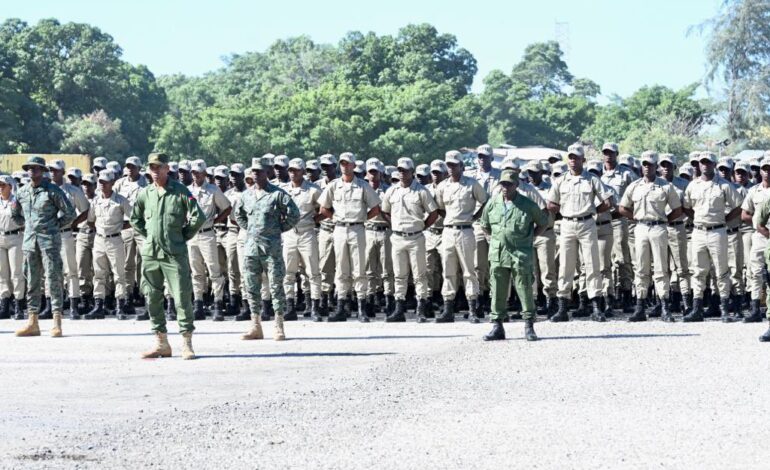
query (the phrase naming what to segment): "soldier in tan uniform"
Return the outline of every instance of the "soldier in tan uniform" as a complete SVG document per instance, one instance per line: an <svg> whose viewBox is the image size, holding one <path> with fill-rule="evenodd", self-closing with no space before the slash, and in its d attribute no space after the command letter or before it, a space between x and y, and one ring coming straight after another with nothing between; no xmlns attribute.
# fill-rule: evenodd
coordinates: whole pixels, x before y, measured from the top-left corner
<svg viewBox="0 0 770 470"><path fill-rule="evenodd" d="M408 276L410 271L414 280L417 300L417 320L421 323L427 321L426 312L429 291L426 278L425 259L426 259L424 230L433 224L438 216L437 206L432 196L424 186L414 179L414 162L409 158L400 158L397 163L397 168L400 174L400 184L391 186L382 198L382 212L390 222L392 230L391 242L395 284L395 295L396 303L394 312L386 317L386 322L404 322L406 310L405 306Z"/></svg>
<svg viewBox="0 0 770 470"><path fill-rule="evenodd" d="M385 297L384 313L388 314L392 313L395 307L394 288L394 276L391 252L391 236L389 223L381 213L365 222L366 236L366 249L367 297L367 305L369 309L369 316L373 316L377 311L376 307L377 293ZM377 194L381 199L391 186L389 182L384 181L384 166L377 158L370 158L366 163L366 170L367 180Z"/></svg>
<svg viewBox="0 0 770 470"><path fill-rule="evenodd" d="M272 183L278 186L282 184L286 184L290 182L289 168L290 158L286 155L276 155L273 160L273 169L275 172L275 177Z"/></svg>
<svg viewBox="0 0 770 470"><path fill-rule="evenodd" d="M585 157L583 146L575 144L569 147L568 152L569 171L555 181L548 195L548 210L554 213L560 213L562 218L561 223L559 268L558 311L551 318L551 322L569 321L567 309L573 286L578 254L584 263L587 293L593 305L593 320L605 322L606 318L601 309L601 295L599 255L596 224L594 214L610 210L612 194L606 191L601 181L583 168ZM597 207L593 202L597 200L602 201Z"/></svg>
<svg viewBox="0 0 770 470"><path fill-rule="evenodd" d="M129 310L133 310L132 304L136 303L140 305L144 303L139 291L140 270L138 265L141 261L140 251L144 240L129 226L122 233L122 239L125 246L126 260L125 272L127 283L127 294L129 298ZM126 159L126 167L128 174L115 182L113 190L127 199L132 208L140 190L148 185L148 181L140 172L142 163L139 157L133 156ZM149 319L149 315L142 315L139 319Z"/></svg>
<svg viewBox="0 0 770 470"><path fill-rule="evenodd" d="M546 300L545 308L541 310L539 314L551 316L556 312L557 306L556 296L557 292L556 245L556 238L554 230L554 216L548 211L548 223L542 230L534 233L534 266L537 274L535 278L539 281ZM530 161L525 168L530 183L537 191L543 201L547 200L548 192L553 184L543 178L543 168L541 163L536 161Z"/></svg>
<svg viewBox="0 0 770 470"><path fill-rule="evenodd" d="M329 315L328 322L347 321L347 315L344 308L344 300L353 287L358 298L358 321L368 322L366 302L367 282L365 272L365 261L366 237L363 223L380 213L380 198L366 181L354 176L353 171L356 159L352 153L347 152L340 155L341 176L327 184L319 200L321 214L325 217L332 218L335 224L334 233L334 248L336 265L335 286L337 293L337 305L335 315Z"/></svg>
<svg viewBox="0 0 770 470"><path fill-rule="evenodd" d="M248 301L248 291L241 275L243 264L245 232L241 230L232 213L227 220L226 254L227 262L228 285L230 292L230 301L227 307L227 314L235 317L235 321L245 321L250 319L251 313ZM242 195L246 188L244 179L245 167L241 162L230 165L229 171L230 187L225 194L233 208L239 203ZM240 309L244 306L244 312Z"/></svg>
<svg viewBox="0 0 770 470"><path fill-rule="evenodd" d="M0 319L10 318L13 310L14 315L21 313L23 318L23 300L25 295L26 283L23 268L24 255L22 249L24 227L13 220L12 208L16 201L14 192L16 184L12 177L8 175L0 175ZM13 294L15 307L11 308L11 298Z"/></svg>
<svg viewBox="0 0 770 470"><path fill-rule="evenodd" d="M657 176L658 155L654 152L646 151L641 155L642 169L642 178L634 181L626 189L619 208L621 215L636 221L635 234L635 251L637 258L634 264L635 268L637 300L634 313L628 320L632 322L646 321L645 303L651 279L651 263L654 267L653 278L657 294L661 301L661 313L663 321L673 322L674 318L671 312L669 300L668 223L679 218L682 212L680 198L673 185L663 178Z"/></svg>
<svg viewBox="0 0 770 470"><path fill-rule="evenodd" d="M335 225L332 219L329 218L321 220L319 230L319 251L321 274L322 297L321 298L321 315L328 315L330 306L333 301L332 292L334 285L335 272L334 231ZM329 183L337 178L337 161L335 156L331 154L325 154L319 157L319 162L323 176L315 182L323 190Z"/></svg>
<svg viewBox="0 0 770 470"><path fill-rule="evenodd" d="M108 169L101 171L99 175L100 191L92 201L88 214L88 221L95 229L95 236L93 252L95 308L85 315L85 319L103 319L105 315L105 298L107 291L107 278L111 272L115 288L115 295L118 304L116 314L117 318L123 320L127 319L128 313L126 306L126 289L127 281L125 275L126 260L124 243L120 233L129 224L127 217L131 212L132 208L128 200L113 190L115 179L114 172Z"/></svg>
<svg viewBox="0 0 770 470"><path fill-rule="evenodd" d="M767 245L767 238L758 230L752 232L750 248L748 252L748 269L747 275L751 292L751 298L749 315L744 318L744 322L761 322L764 317L760 310L760 300L766 284L764 273L766 273L765 256ZM770 199L770 160L760 162L760 182L749 189L742 205L742 220L753 227L757 228L756 216L759 212L761 207Z"/></svg>
<svg viewBox="0 0 770 470"><path fill-rule="evenodd" d="M476 239L471 225L479 219L489 196L476 179L463 175L463 167L462 154L458 151L452 150L445 153L445 161L450 176L437 186L435 198L440 214L444 219L444 228L442 234L442 264L444 275L442 293L444 300L444 310L436 318L437 323L454 322L454 302L458 286L458 271L461 270L465 284L465 293L469 306L469 319L473 322L479 322L479 284L475 269Z"/></svg>
<svg viewBox="0 0 770 470"><path fill-rule="evenodd" d="M700 162L701 176L693 180L687 187L684 198L684 210L694 223L691 248L693 271L692 284L694 297L692 311L683 318L685 322L703 321L703 297L708 273L713 263L720 300L720 310L722 321L731 322L737 319L729 314L730 272L727 257L728 250L726 224L740 215L740 197L731 183L714 173L718 158L712 152L702 152Z"/></svg>
<svg viewBox="0 0 770 470"><path fill-rule="evenodd" d="M680 216L668 222L668 243L672 269L676 275L676 282L672 287L672 312L688 312L692 305L692 296L690 292L690 270L688 252L688 236L686 228L686 216L682 210ZM683 204L684 192L690 181L675 175L676 165L673 154L664 153L659 155L658 164L660 169L661 177L673 185L676 192L680 199Z"/></svg>
<svg viewBox="0 0 770 470"><path fill-rule="evenodd" d="M188 248L194 294L194 314L196 320L205 319L203 296L206 289L207 278L211 281L214 304L211 314L213 320L221 320L223 315L223 303L224 277L219 263L217 241L213 226L225 222L233 209L229 201L217 186L208 182L205 162L197 159L193 164L192 171L194 180L188 189L206 216L206 220L194 237L188 243Z"/></svg>
<svg viewBox="0 0 770 470"><path fill-rule="evenodd" d="M602 178L603 164L598 159L587 162L586 169L600 179L606 192L611 193L611 209L607 211L596 214L595 218L597 229L597 239L599 252L600 284L600 294L602 301L600 307L606 317L612 317L615 294L615 284L612 261L615 231L612 225L612 214L615 210L620 200L616 188L604 182ZM581 282L580 286L581 304L585 304L585 310L588 311L585 284L585 274L583 270L580 277ZM602 202L598 200L594 201L597 205Z"/></svg>
<svg viewBox="0 0 770 470"><path fill-rule="evenodd" d="M745 284L743 280L743 270L744 260L743 239L740 231L742 223L740 216L727 222L728 248L728 265L730 269L731 289L729 307L730 311L739 317L743 317L741 301L745 291ZM717 170L720 176L731 183L740 197L740 205L747 194L747 188L736 183L734 175L735 163L732 157L726 156L719 159L717 166Z"/></svg>
<svg viewBox="0 0 770 470"><path fill-rule="evenodd" d="M281 185L282 189L288 193L298 208L300 217L298 223L291 229L282 234L283 254L285 265L285 272L284 287L287 305L284 320L288 321L297 320L296 301L296 277L300 270L300 263L304 266L310 284L311 316L314 321L320 321L321 282L320 277L318 235L315 228L320 218L319 214L321 189L316 185L304 179L305 169L305 164L302 159L296 158L289 161L288 168L291 182Z"/></svg>
<svg viewBox="0 0 770 470"><path fill-rule="evenodd" d="M437 219L427 230L425 235L426 239L426 255L427 281L429 290L431 293L430 303L428 306L426 316L431 318L434 314L434 310L440 307L443 301L441 293L443 278L441 246L443 227L443 217L439 214ZM448 169L443 161L438 159L432 161L430 165L430 170L432 182L426 187L435 201L438 187L448 174Z"/></svg>

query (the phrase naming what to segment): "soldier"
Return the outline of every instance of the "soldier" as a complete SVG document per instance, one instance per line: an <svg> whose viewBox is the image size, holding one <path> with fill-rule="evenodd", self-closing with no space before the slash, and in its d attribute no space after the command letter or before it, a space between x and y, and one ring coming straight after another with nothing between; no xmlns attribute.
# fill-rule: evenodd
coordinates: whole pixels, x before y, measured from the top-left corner
<svg viewBox="0 0 770 470"><path fill-rule="evenodd" d="M438 208L433 198L427 189L414 179L414 162L409 158L400 158L396 164L400 175L400 185L391 186L382 197L382 212L390 223L392 230L391 242L395 285L395 310L386 317L386 322L404 322L406 309L405 305L408 277L410 269L414 280L416 296L418 300L417 309L417 322L422 323L426 322L427 302L429 295L425 263L426 258L424 230L432 225L438 217Z"/></svg>
<svg viewBox="0 0 770 470"><path fill-rule="evenodd" d="M593 320L605 322L606 318L601 309L600 283L599 278L600 271L596 224L594 218L594 214L610 210L612 195L606 191L600 180L583 169L585 159L582 145L570 145L568 152L569 171L555 181L548 195L548 210L562 215L560 241L558 296L559 309L550 319L555 322L568 321L567 306L571 295L577 260L579 251L585 269L587 293L593 305ZM603 201L597 206L593 205L595 200Z"/></svg>
<svg viewBox="0 0 770 470"><path fill-rule="evenodd" d="M226 295L229 299L228 278L228 267L229 265L227 255L227 238L229 229L227 224L230 216L222 222L214 225L214 231L217 243L217 253L218 261L225 283L225 287L223 290L223 299ZM227 198L226 194L229 189L229 168L225 165L219 165L214 168L214 176L215 184ZM223 306L222 316L212 317L212 321L220 321L224 320L224 315L230 311ZM231 208L233 203L230 203ZM230 304L228 301L228 308Z"/></svg>
<svg viewBox="0 0 770 470"><path fill-rule="evenodd" d="M443 279L441 249L441 244L443 229L443 217L439 214L436 220L427 230L426 236L426 253L427 281L431 296L427 316L432 316L434 308L439 308L443 300L441 293ZM432 182L426 187L436 202L437 187L444 180L448 173L448 169L442 160L433 160L430 166Z"/></svg>
<svg viewBox="0 0 770 470"><path fill-rule="evenodd" d="M391 314L395 308L393 263L391 254L392 250L390 232L390 226L386 218L382 214L378 215L366 221L365 225L366 233L366 256L367 298L368 316L374 317L376 312L376 306L378 294L384 296L386 314ZM391 186L388 182L383 181L384 166L377 158L372 158L366 161L367 180L380 199Z"/></svg>
<svg viewBox="0 0 770 470"><path fill-rule="evenodd" d="M287 306L284 318L287 321L297 320L296 301L296 277L299 272L300 261L304 266L309 280L310 290L309 295L311 307L311 316L314 321L320 321L320 304L321 292L318 241L318 235L315 229L317 223L320 219L318 212L320 206L318 202L322 190L316 185L304 179L305 165L302 159L296 158L289 161L288 169L291 181L281 187L291 197L299 211L299 219L295 226L283 234L283 255L285 266L284 288Z"/></svg>
<svg viewBox="0 0 770 470"><path fill-rule="evenodd" d="M432 183L432 179L430 171L430 166L427 164L421 164L416 167L415 172L415 176L418 182L422 185L426 187Z"/></svg>
<svg viewBox="0 0 770 470"><path fill-rule="evenodd" d="M756 230L766 241L770 236L770 231L767 226L770 215L770 202L765 201L759 208L753 219L755 224ZM764 279L766 285L770 285L770 276L767 271L767 265L770 264L770 253L766 249L765 256L765 265L762 271ZM770 169L765 170L770 165L770 161L764 159L762 167L763 186L767 183L767 173ZM770 326L767 331L759 337L759 342L770 342ZM766 316L770 321L770 307L766 312ZM754 311L750 317L753 322ZM770 304L770 299L767 299L766 304ZM770 297L770 290L768 294Z"/></svg>
<svg viewBox="0 0 770 470"><path fill-rule="evenodd" d="M78 168L69 168L66 174L69 183L75 186L81 186L82 177L83 175L82 171Z"/></svg>
<svg viewBox="0 0 770 470"><path fill-rule="evenodd" d="M380 213L380 198L366 181L355 177L353 173L356 159L352 153L346 152L340 155L341 177L327 184L319 200L321 216L332 218L335 224L333 235L336 266L335 287L337 294L337 305L335 315L329 315L328 322L347 321L347 316L343 301L354 287L358 299L358 317L360 322L368 322L366 303L367 283L365 270L366 264L366 240L364 223Z"/></svg>
<svg viewBox="0 0 770 470"><path fill-rule="evenodd" d="M635 237L637 258L634 264L635 268L637 301L634 313L627 321L633 322L646 321L645 301L650 283L650 263L654 265L653 278L657 294L661 300L662 321L673 322L674 318L670 311L669 294L668 257L668 223L679 218L682 212L680 198L673 185L663 178L657 176L658 154L649 150L641 155L642 167L642 178L634 181L626 189L619 208L619 213L625 217L636 220Z"/></svg>
<svg viewBox="0 0 770 470"><path fill-rule="evenodd" d="M742 223L740 216L726 222L726 227L728 242L728 249L727 258L730 271L731 291L728 304L730 311L739 317L743 317L740 299L744 294L744 285L742 275L743 263L743 253L742 236L740 232L740 227ZM740 197L739 204L741 204L746 195L747 189L740 185L734 182L734 171L735 163L732 157L726 156L718 159L717 170L722 178L730 182Z"/></svg>
<svg viewBox="0 0 770 470"><path fill-rule="evenodd" d="M125 268L126 284L126 292L128 297L127 308L129 314L133 313L133 303L140 305L144 302L139 292L139 276L137 268L137 263L142 246L143 239L135 233L129 224L120 234L123 241L126 260ZM126 160L127 175L117 180L114 184L113 191L126 198L132 207L141 189L148 185L147 179L140 174L142 163L138 156L130 156ZM149 320L149 315L138 315L137 320ZM130 217L130 211L126 216L126 222Z"/></svg>
<svg viewBox="0 0 770 470"><path fill-rule="evenodd" d="M753 224L747 223L741 219L741 223L739 227L741 254L741 259L737 269L739 277L744 288L740 299L736 293L734 312L739 312L750 305L751 293L753 286L754 279L750 274L749 260L754 230ZM743 160L735 163L734 172L734 177L737 191L743 196L743 201L747 197L748 191L753 185L751 182L751 170L749 164Z"/></svg>
<svg viewBox="0 0 770 470"><path fill-rule="evenodd" d="M483 337L485 341L501 340L506 338L503 323L507 316L506 304L512 282L522 303L522 315L525 321L525 337L527 341L534 341L538 339L534 330L535 308L532 286L534 282L533 273L533 238L535 233L545 228L548 223L548 215L532 201L517 192L519 180L513 171L504 170L500 178L500 190L485 207L481 219L481 224L487 234L491 234L492 248L489 254L492 296L491 319L493 323L493 330Z"/></svg>
<svg viewBox="0 0 770 470"><path fill-rule="evenodd" d="M273 168L276 175L275 179L271 183L279 187L282 184L286 184L290 182L290 177L288 169L289 162L290 160L288 156L284 155L279 155L273 158Z"/></svg>
<svg viewBox="0 0 770 470"><path fill-rule="evenodd" d="M770 199L770 161L761 161L761 181L749 189L742 205L742 221L757 229L752 233L750 247L748 254L748 271L747 275L751 292L750 312L743 322L761 322L763 317L760 311L760 299L766 283L764 276L766 271L765 260L765 254L767 246L767 238L758 227L759 217L762 213L761 209L766 206L766 202Z"/></svg>
<svg viewBox="0 0 770 470"><path fill-rule="evenodd" d="M222 321L224 312L223 298L224 286L224 278L219 261L217 242L214 225L225 223L232 210L229 201L217 186L208 182L205 162L197 159L193 164L192 171L194 180L188 189L198 203L205 216L205 222L190 241L188 248L193 281L194 299L194 313L196 321L205 319L206 314L204 308L203 297L207 284L210 279L214 301L211 313L213 321Z"/></svg>
<svg viewBox="0 0 770 470"><path fill-rule="evenodd" d="M95 230L92 223L84 223L79 229L76 238L76 252L81 303L81 307L77 313L81 315L91 311L94 305L93 291L94 287L93 249L95 237ZM81 187L90 205L96 196L97 179L94 175L89 173L83 176L81 180ZM71 316L71 319L81 318Z"/></svg>
<svg viewBox="0 0 770 470"><path fill-rule="evenodd" d="M676 287L672 289L672 312L682 311L688 312L692 304L692 297L690 293L690 274L688 258L688 236L685 224L686 217L682 210L679 217L668 222L668 244L671 264L676 273L677 280ZM665 153L659 155L658 163L660 168L661 176L673 186L680 200L680 206L683 202L684 192L690 181L675 175L676 165L672 154Z"/></svg>
<svg viewBox="0 0 770 470"><path fill-rule="evenodd" d="M129 224L128 219L131 214L132 206L127 199L113 190L115 178L114 173L109 170L102 170L99 175L100 193L92 201L88 215L88 222L94 225L96 234L93 251L95 307L84 318L89 319L103 319L105 314L104 306L106 292L107 277L111 272L115 286L115 296L118 302L116 317L120 320L127 319L129 312L126 307L126 290L127 280L125 275L126 257L124 242L121 236L122 231Z"/></svg>
<svg viewBox="0 0 770 470"><path fill-rule="evenodd" d="M53 321L53 326L50 332L52 337L62 337L63 280L61 250L61 228L70 227L76 216L75 209L62 190L56 185L43 179L43 174L46 168L46 161L41 156L30 156L22 168L28 172L32 181L17 192L16 201L11 206L12 220L19 226L24 225L24 239L22 249L24 253L24 269L28 284L28 324L16 332L16 336L40 336L38 321L42 292L43 272L50 290L50 299Z"/></svg>
<svg viewBox="0 0 770 470"><path fill-rule="evenodd" d="M190 162L186 160L183 160L178 163L178 170L179 180L184 186L189 187L193 183L193 179L191 171L191 166Z"/></svg>
<svg viewBox="0 0 770 470"><path fill-rule="evenodd" d="M321 177L321 168L317 159L313 159L306 161L306 177L309 181L316 184Z"/></svg>
<svg viewBox="0 0 770 470"><path fill-rule="evenodd" d="M285 272L281 243L281 234L295 227L300 217L299 210L289 195L284 191L268 181L267 172L272 163L267 157L253 159L252 168L256 187L244 192L235 211L235 217L240 227L248 233L245 245L244 268L245 274L244 278L249 294L253 322L251 330L241 337L245 340L263 339L263 335L259 312L260 307L256 300L260 296L262 273L267 270L275 318L274 340L281 341L285 339L283 324L283 314L285 307L285 295L283 287Z"/></svg>
<svg viewBox="0 0 770 470"><path fill-rule="evenodd" d="M71 226L62 228L61 241L62 257L64 269L65 283L70 300L70 316L75 317L79 316L77 309L80 305L80 297L75 237L73 231L77 233L78 227L88 216L89 204L81 188L64 181L65 164L63 160L53 160L48 166L54 184L60 187L76 210L77 216ZM41 313L41 318L45 319L49 317L51 304L49 300L47 310Z"/></svg>
<svg viewBox="0 0 770 470"><path fill-rule="evenodd" d="M14 299L13 314L23 316L23 302L26 286L26 281L23 271L23 261L24 257L22 249L24 226L13 219L13 207L17 202L14 190L16 183L10 175L0 175L0 319L11 318L11 295Z"/></svg>
<svg viewBox="0 0 770 470"><path fill-rule="evenodd" d="M251 313L248 301L248 293L241 274L243 265L244 247L247 232L241 230L232 211L227 222L228 233L226 238L227 266L230 294L230 301L227 308L227 314L235 317L235 321L245 321L250 319ZM240 163L234 163L229 169L230 188L225 194L233 209L240 200L246 188L244 177L245 173L244 165ZM241 311L242 300L245 300L245 311Z"/></svg>
<svg viewBox="0 0 770 470"><path fill-rule="evenodd" d="M602 181L605 191L612 194L611 205L613 209L600 213L596 213L597 238L599 253L600 279L600 292L602 299L606 301L600 306L606 317L613 317L614 291L615 282L613 281L612 256L614 241L614 232L612 226L612 212L620 200L616 192L615 188L605 183L601 180L603 167L601 162L597 160L593 160L588 162L586 166L589 171ZM582 291L581 298L587 309L587 303ZM601 201L595 201L597 204Z"/></svg>
<svg viewBox="0 0 770 470"><path fill-rule="evenodd" d="M357 159L356 164L354 171L354 175L359 178L364 179L366 178L366 163L362 160L358 160Z"/></svg>
<svg viewBox="0 0 770 470"><path fill-rule="evenodd" d="M458 285L457 270L461 268L465 284L465 294L469 304L469 320L474 323L479 323L479 284L475 269L476 239L471 225L479 218L489 195L476 179L463 175L463 165L461 152L453 150L445 153L445 161L450 176L437 187L435 199L444 223L442 235L442 266L444 274L442 293L444 300L444 311L435 319L437 323L454 322L454 302Z"/></svg>
<svg viewBox="0 0 770 470"><path fill-rule="evenodd" d="M556 237L554 231L554 216L547 212L548 221L540 232L536 233L534 237L534 264L535 272L539 272L539 278L546 300L546 306L542 313L549 316L556 312L557 304L556 298L557 290L556 249ZM542 164L536 161L532 161L527 164L526 170L530 183L536 190L544 202L547 198L548 192L551 187L551 183L543 179L543 169Z"/></svg>
<svg viewBox="0 0 770 470"><path fill-rule="evenodd" d="M91 174L97 175L102 170L106 169L108 162L106 158L102 157L97 157L93 159L92 163Z"/></svg>
<svg viewBox="0 0 770 470"><path fill-rule="evenodd" d="M194 325L191 300L192 292L190 266L186 244L207 220L205 215L188 189L178 182L168 179L168 156L163 153L151 153L147 160L152 175L153 183L140 191L133 207L130 222L134 230L145 239L140 254L142 258L141 266L142 278L141 287L147 300L147 309L151 318L151 325L157 340L155 348L142 354L143 358L171 357L172 352L167 337L166 320L163 308L164 282L168 286L176 302L176 313L180 332L184 339L182 357L187 360L196 358L191 344Z"/></svg>
<svg viewBox="0 0 770 470"><path fill-rule="evenodd" d="M333 234L335 226L333 220L328 218L321 220L319 230L319 258L322 280L321 315L328 315L329 307L332 301L332 291L334 283L335 271L335 263L334 240ZM336 167L337 169L337 162L335 156L330 154L325 154L318 158L324 176L315 181L322 190L330 183L337 178Z"/></svg>
<svg viewBox="0 0 770 470"><path fill-rule="evenodd" d="M488 310L490 306L489 277L489 237L481 227L480 223L477 219L473 226L476 243L475 264L476 274L478 279L480 292L480 313ZM493 151L492 147L488 143L480 146L476 149L478 164L477 168L468 172L467 175L477 180L489 197L495 189L500 177L500 170L492 167ZM480 211L481 203L477 203L477 211Z"/></svg>
<svg viewBox="0 0 770 470"><path fill-rule="evenodd" d="M726 223L740 215L740 197L731 183L715 174L716 156L710 152L702 152L701 157L701 176L692 181L685 190L684 201L684 210L694 223L691 254L694 260L692 282L693 294L694 298L692 311L684 317L683 321L688 322L703 321L702 305L707 276L713 263L719 295L721 317L723 322L732 322L737 319L729 314L730 272L727 257L728 246L727 240Z"/></svg>

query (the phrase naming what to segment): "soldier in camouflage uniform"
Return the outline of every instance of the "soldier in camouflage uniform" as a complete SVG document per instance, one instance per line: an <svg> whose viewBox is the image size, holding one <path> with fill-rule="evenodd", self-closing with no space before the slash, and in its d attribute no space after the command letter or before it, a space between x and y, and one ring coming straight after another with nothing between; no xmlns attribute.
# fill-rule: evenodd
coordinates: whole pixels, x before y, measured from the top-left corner
<svg viewBox="0 0 770 470"><path fill-rule="evenodd" d="M283 319L285 296L283 285L285 274L285 268L282 251L281 234L295 227L300 217L299 209L289 195L283 190L268 181L267 170L273 162L268 159L256 157L252 163L255 184L254 188L244 192L235 210L235 218L240 227L249 233L245 244L244 269L244 278L249 294L253 324L251 330L241 337L245 340L263 339L263 334L261 326L260 305L257 301L260 295L263 272L267 270L275 318L275 326L274 341L284 340Z"/></svg>
<svg viewBox="0 0 770 470"><path fill-rule="evenodd" d="M28 281L28 305L29 321L27 325L16 332L16 336L39 336L38 315L40 311L40 302L43 286L43 272L50 289L54 325L50 333L52 337L62 337L61 325L63 298L63 265L61 255L61 229L70 226L76 217L75 209L61 189L54 184L43 179L43 173L46 169L46 162L41 156L31 156L22 168L30 174L31 184L23 186L17 193L16 202L12 208L12 219L19 225L25 225L23 246L25 275Z"/></svg>

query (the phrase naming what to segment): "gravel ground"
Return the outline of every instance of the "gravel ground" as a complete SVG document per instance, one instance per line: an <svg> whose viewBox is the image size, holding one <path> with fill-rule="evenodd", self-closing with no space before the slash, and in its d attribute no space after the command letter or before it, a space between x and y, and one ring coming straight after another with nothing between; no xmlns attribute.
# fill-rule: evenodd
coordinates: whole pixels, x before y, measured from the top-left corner
<svg viewBox="0 0 770 470"><path fill-rule="evenodd" d="M65 338L14 338L11 332L23 322L4 320L0 322L0 390L0 468L497 468L768 468L770 452L766 443L770 418L770 347L756 340L766 326L722 323L684 324L573 321L566 324L537 323L541 341L529 344L522 339L522 322L506 324L509 340L491 344L480 341L489 324L341 324L287 323L288 342L239 340L246 323L200 321L193 341L200 360L138 360L138 353L152 344L147 323L104 321L64 322ZM180 336L169 337L175 354L180 351ZM42 322L45 336L51 321Z"/></svg>

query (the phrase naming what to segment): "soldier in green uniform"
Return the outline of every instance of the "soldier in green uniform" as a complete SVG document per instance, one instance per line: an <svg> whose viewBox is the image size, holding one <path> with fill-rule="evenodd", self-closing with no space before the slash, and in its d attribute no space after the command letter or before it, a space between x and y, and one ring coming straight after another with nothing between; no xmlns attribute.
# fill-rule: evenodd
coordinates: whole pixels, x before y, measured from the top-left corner
<svg viewBox="0 0 770 470"><path fill-rule="evenodd" d="M145 239L141 251L142 261L141 288L147 299L147 308L157 340L156 348L142 354L144 358L171 357L171 349L167 339L166 319L163 308L164 286L166 282L176 303L177 320L181 334L184 338L183 359L195 359L191 338L194 329L191 298L192 294L192 281L186 243L194 236L206 220L205 215L189 191L182 183L168 178L169 164L168 156L163 153L151 153L147 159L153 182L139 192L132 210L130 222L135 232Z"/></svg>
<svg viewBox="0 0 770 470"><path fill-rule="evenodd" d="M492 307L491 316L493 323L493 330L484 337L485 341L501 340L506 338L503 323L507 317L507 301L512 281L522 304L522 316L525 322L525 336L527 341L536 341L537 337L534 330L535 308L532 286L534 282L533 249L533 242L536 229L541 230L548 226L548 216L537 204L517 191L519 180L513 171L505 170L501 175L499 183L501 190L484 208L481 219L481 227L486 233L491 235L489 253Z"/></svg>
<svg viewBox="0 0 770 470"><path fill-rule="evenodd" d="M11 212L12 218L17 225L25 225L22 250L24 254L24 269L28 284L28 324L16 332L16 336L40 336L38 317L40 311L44 272L50 291L50 299L54 325L50 332L52 337L62 337L61 325L63 301L63 264L61 254L61 230L70 226L76 217L75 208L58 186L43 178L43 174L46 170L46 162L41 156L31 156L23 166L24 170L29 172L31 183L18 190Z"/></svg>
<svg viewBox="0 0 770 470"><path fill-rule="evenodd" d="M234 212L236 223L248 233L244 249L243 270L244 278L248 292L253 324L249 332L241 337L245 340L263 339L260 310L260 295L263 271L267 270L273 309L275 313L275 325L274 340L279 341L284 340L283 318L285 303L285 294L283 283L285 276L285 267L282 248L281 234L295 227L300 218L300 213L291 196L282 189L268 181L268 170L272 164L272 158L253 158L252 169L255 185L243 193Z"/></svg>

